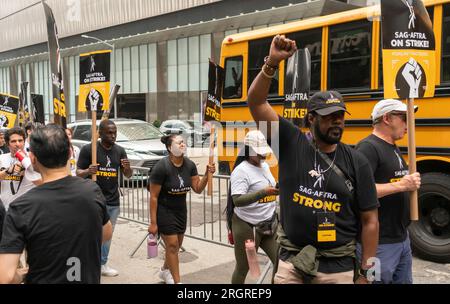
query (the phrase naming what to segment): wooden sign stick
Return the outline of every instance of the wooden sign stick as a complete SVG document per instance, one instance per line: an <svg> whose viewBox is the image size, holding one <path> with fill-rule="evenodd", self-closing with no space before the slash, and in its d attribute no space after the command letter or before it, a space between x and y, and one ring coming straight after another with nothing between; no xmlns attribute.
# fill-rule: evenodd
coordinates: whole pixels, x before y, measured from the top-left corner
<svg viewBox="0 0 450 304"><path fill-rule="evenodd" d="M417 171L416 164L416 155L415 132L415 124L414 101L413 97L407 100L407 117L408 139L408 158L409 174L413 174ZM412 221L418 221L418 194L417 190L410 192L410 217Z"/></svg>

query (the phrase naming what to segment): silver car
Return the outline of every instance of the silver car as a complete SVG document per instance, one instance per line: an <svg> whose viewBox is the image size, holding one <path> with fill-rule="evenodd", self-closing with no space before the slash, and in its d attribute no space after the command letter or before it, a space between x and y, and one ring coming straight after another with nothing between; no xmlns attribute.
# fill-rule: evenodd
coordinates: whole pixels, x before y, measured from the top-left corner
<svg viewBox="0 0 450 304"><path fill-rule="evenodd" d="M156 163L168 153L165 147L161 142L160 139L163 135L160 131L151 124L145 121L130 119L110 119L117 125L117 133L116 144L124 148L130 161L131 166L136 167L142 167L152 169ZM91 142L91 120L86 120L82 121L78 121L67 126L72 129L73 133L72 144L81 148L83 146ZM100 124L97 121L97 126Z"/></svg>

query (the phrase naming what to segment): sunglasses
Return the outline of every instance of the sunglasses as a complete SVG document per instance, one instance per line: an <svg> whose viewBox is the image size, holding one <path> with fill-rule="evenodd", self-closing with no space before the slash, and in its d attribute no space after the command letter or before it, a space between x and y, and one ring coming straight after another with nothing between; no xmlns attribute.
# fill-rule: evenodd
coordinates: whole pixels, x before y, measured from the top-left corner
<svg viewBox="0 0 450 304"><path fill-rule="evenodd" d="M407 115L406 113L392 112L394 113L390 113L390 115L396 116L400 117L405 123L407 120Z"/></svg>

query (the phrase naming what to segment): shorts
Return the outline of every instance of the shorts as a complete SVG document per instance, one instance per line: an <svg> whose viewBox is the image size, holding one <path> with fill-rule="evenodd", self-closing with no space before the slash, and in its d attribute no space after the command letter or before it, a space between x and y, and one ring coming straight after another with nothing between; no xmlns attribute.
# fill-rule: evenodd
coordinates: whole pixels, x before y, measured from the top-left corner
<svg viewBox="0 0 450 304"><path fill-rule="evenodd" d="M187 224L187 210L183 208L169 208L159 203L157 210L157 217L158 231L160 234L167 235L184 234L186 230Z"/></svg>

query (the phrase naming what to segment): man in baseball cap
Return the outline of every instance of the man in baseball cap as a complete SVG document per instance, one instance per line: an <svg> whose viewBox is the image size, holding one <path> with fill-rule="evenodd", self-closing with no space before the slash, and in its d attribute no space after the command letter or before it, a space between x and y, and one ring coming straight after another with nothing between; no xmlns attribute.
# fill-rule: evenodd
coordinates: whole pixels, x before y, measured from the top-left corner
<svg viewBox="0 0 450 304"><path fill-rule="evenodd" d="M372 112L373 128L373 133L357 144L356 149L364 154L371 165L376 184L378 198L380 203L379 214L379 244L377 250L377 257L380 261L381 269L381 283L389 283L412 284L412 259L410 243L407 228L410 222L409 215L409 191L418 190L421 182L419 173L409 174L408 167L399 149L396 145L396 141L401 139L405 136L407 129L407 106L398 100L392 99L384 99L375 105ZM359 258L361 249L359 245L357 251Z"/></svg>
<svg viewBox="0 0 450 304"><path fill-rule="evenodd" d="M316 93L312 96L310 98L307 105L307 114L304 118L304 126L311 129L311 133L316 141L318 140L330 145L339 143L342 137L344 129L344 119L345 113L351 114L347 110L342 95L336 91L322 91Z"/></svg>
<svg viewBox="0 0 450 304"><path fill-rule="evenodd" d="M398 100L394 99L385 99L380 101L374 106L371 117L374 122L376 121L385 114L392 113L390 112L399 113L405 113L406 116L407 109L407 105ZM419 109L416 105L414 108L415 112Z"/></svg>
<svg viewBox="0 0 450 304"><path fill-rule="evenodd" d="M311 97L308 102L307 107L308 112L315 112L321 116L325 116L338 111L344 111L348 113L343 99L340 93L333 91L324 91L322 92L318 92Z"/></svg>
<svg viewBox="0 0 450 304"><path fill-rule="evenodd" d="M345 124L346 107L341 95L334 91L325 91L314 94L308 101L305 123L310 132L306 133L295 125L278 114L267 101L268 92L279 65L293 55L297 49L296 42L281 35L276 35L272 41L268 55L260 72L251 84L248 93L248 104L251 115L261 129L266 125L270 130L267 135L278 161L279 170L280 208L281 215L277 240L280 246L278 266L274 271L274 283L303 283L324 284L336 283L349 284L354 282L355 269L354 256L356 247L355 240L361 235L363 255L356 283L368 283L369 257L375 257L378 239L378 202L374 180L367 159L359 152L341 142ZM326 231L321 229L326 226Z"/></svg>

